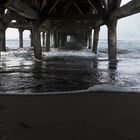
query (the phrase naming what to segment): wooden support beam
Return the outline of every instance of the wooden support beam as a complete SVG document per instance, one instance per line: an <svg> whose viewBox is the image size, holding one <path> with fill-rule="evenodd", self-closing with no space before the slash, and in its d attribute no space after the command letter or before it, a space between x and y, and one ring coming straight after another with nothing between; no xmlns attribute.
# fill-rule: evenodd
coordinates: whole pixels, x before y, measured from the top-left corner
<svg viewBox="0 0 140 140"><path fill-rule="evenodd" d="M89 25L83 24L85 25L76 24L72 24L71 22L71 26L69 23L68 25L62 24L61 27L64 28L68 28L70 29L81 30L79 29L83 30L80 28L87 29L89 28Z"/></svg>
<svg viewBox="0 0 140 140"><path fill-rule="evenodd" d="M91 28L97 27L103 24L103 21L99 22L97 20L94 24L94 22L85 22L87 23L83 22L79 21L80 22L72 21L68 20L70 21L68 21L54 22L57 24L52 24L51 27L52 29L59 30L69 30L73 32L73 31L77 31L75 32L79 31L93 29Z"/></svg>
<svg viewBox="0 0 140 140"><path fill-rule="evenodd" d="M67 0L67 2L63 8L62 12L63 10L63 14L65 14L73 4L74 2L74 0Z"/></svg>
<svg viewBox="0 0 140 140"><path fill-rule="evenodd" d="M77 9L81 15L85 15L84 14L77 4L78 3L74 2L74 5Z"/></svg>
<svg viewBox="0 0 140 140"><path fill-rule="evenodd" d="M23 21L25 20L25 18L19 15L14 12L15 13L5 14L0 14L0 21L1 19L9 22L13 20L20 21L24 20Z"/></svg>
<svg viewBox="0 0 140 140"><path fill-rule="evenodd" d="M23 33L24 29L22 28L18 28L19 32L19 48L23 48Z"/></svg>
<svg viewBox="0 0 140 140"><path fill-rule="evenodd" d="M123 6L115 10L111 15L111 19L118 19L126 17L140 12L140 0L132 0Z"/></svg>
<svg viewBox="0 0 140 140"><path fill-rule="evenodd" d="M49 0L48 2L47 0L46 6L41 10L40 17L40 21L41 25L46 19L47 21L47 15L50 15L51 12L54 7L55 5L56 7L56 3L57 5L58 0Z"/></svg>
<svg viewBox="0 0 140 140"><path fill-rule="evenodd" d="M31 28L32 25L27 23L12 23L10 22L7 26L11 28L23 28L27 30L31 30L32 26Z"/></svg>
<svg viewBox="0 0 140 140"><path fill-rule="evenodd" d="M116 60L117 58L117 45L116 47L117 43L117 30L116 32L117 28L116 30L117 26L117 20L114 20L110 21L110 22L107 27L108 27L108 59L111 60Z"/></svg>
<svg viewBox="0 0 140 140"><path fill-rule="evenodd" d="M8 1L5 5L5 7L14 11L20 15L27 18L32 19L39 19L39 15L38 15L37 11L34 10L30 7L20 0L8 0Z"/></svg>
<svg viewBox="0 0 140 140"><path fill-rule="evenodd" d="M33 39L32 37L33 41L34 53L34 57L39 60L42 60L42 55L41 44L40 33L39 28L39 24L37 23L33 23L32 35Z"/></svg>
<svg viewBox="0 0 140 140"><path fill-rule="evenodd" d="M95 7L96 11L97 11L97 10L92 1L90 0L88 0L89 3L94 10Z"/></svg>
<svg viewBox="0 0 140 140"><path fill-rule="evenodd" d="M56 0L54 4L49 11L49 13L50 15L52 11L55 7L59 1L60 0L57 0L57 2Z"/></svg>
<svg viewBox="0 0 140 140"><path fill-rule="evenodd" d="M92 52L96 54L97 54L97 50L99 38L100 27L98 27L94 29L93 43Z"/></svg>
<svg viewBox="0 0 140 140"><path fill-rule="evenodd" d="M103 18L106 13L105 9L103 8L100 1L96 0L88 0L89 4L93 7L95 7L97 11L101 18L102 17Z"/></svg>
<svg viewBox="0 0 140 140"><path fill-rule="evenodd" d="M83 15L85 16L80 15L74 16L76 15L70 16L72 17L65 15L61 15L63 16L57 15L46 15L46 20L49 21L74 21L75 23L76 19L78 21L89 21L96 22L97 20L101 20L101 19L98 14L93 15L91 14L87 15Z"/></svg>

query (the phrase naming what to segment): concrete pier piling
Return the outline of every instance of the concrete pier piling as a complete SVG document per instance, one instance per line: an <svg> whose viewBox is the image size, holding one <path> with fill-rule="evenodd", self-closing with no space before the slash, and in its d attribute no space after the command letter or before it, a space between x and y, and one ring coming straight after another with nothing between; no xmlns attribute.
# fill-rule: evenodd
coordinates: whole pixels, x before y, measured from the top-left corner
<svg viewBox="0 0 140 140"><path fill-rule="evenodd" d="M33 47L34 43L33 42L34 38L33 40L33 29L31 29L30 32L30 37L31 43L31 47Z"/></svg>
<svg viewBox="0 0 140 140"><path fill-rule="evenodd" d="M43 43L42 44L44 48L45 45L45 32L42 32L42 41Z"/></svg>
<svg viewBox="0 0 140 140"><path fill-rule="evenodd" d="M7 27L4 22L1 21L0 24L0 51L6 51L6 29Z"/></svg>
<svg viewBox="0 0 140 140"><path fill-rule="evenodd" d="M91 49L92 43L92 30L89 30L88 39L88 48Z"/></svg>
<svg viewBox="0 0 140 140"><path fill-rule="evenodd" d="M93 43L92 51L96 54L97 54L97 50L99 38L100 27L98 27L94 29Z"/></svg>
<svg viewBox="0 0 140 140"><path fill-rule="evenodd" d="M41 43L40 33L39 29L38 24L34 24L33 29L32 28L33 34L32 33L33 37L33 41L34 53L34 57L37 59L41 60L42 58L42 56Z"/></svg>
<svg viewBox="0 0 140 140"><path fill-rule="evenodd" d="M58 32L54 31L54 48L57 48L58 46L58 38L57 33Z"/></svg>
<svg viewBox="0 0 140 140"><path fill-rule="evenodd" d="M107 25L108 29L108 59L111 60L116 60L117 58L117 43L116 45L117 41L117 37L116 33L117 35L116 31L117 25L117 21L115 20L116 21L111 21L111 23L109 23L108 27Z"/></svg>
<svg viewBox="0 0 140 140"><path fill-rule="evenodd" d="M6 51L6 47L5 42L6 41L5 38L5 29L0 29L0 50L2 51Z"/></svg>
<svg viewBox="0 0 140 140"><path fill-rule="evenodd" d="M49 52L50 50L50 30L47 30L46 35L46 51Z"/></svg>
<svg viewBox="0 0 140 140"><path fill-rule="evenodd" d="M23 48L23 33L24 29L23 28L19 28L18 30L19 32L19 48Z"/></svg>

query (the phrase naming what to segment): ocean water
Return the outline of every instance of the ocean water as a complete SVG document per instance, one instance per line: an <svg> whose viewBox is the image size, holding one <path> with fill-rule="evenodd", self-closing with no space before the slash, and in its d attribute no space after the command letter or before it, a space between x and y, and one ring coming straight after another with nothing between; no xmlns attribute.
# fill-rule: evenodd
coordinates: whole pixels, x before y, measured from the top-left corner
<svg viewBox="0 0 140 140"><path fill-rule="evenodd" d="M103 77L104 75L103 81L107 84L116 85L120 88L127 88L124 90L127 90L140 91L140 53L140 41L138 40L119 40L117 44L117 55L118 61L116 65L116 69L111 69L107 68L109 67L108 61L99 62L98 69L106 73L106 77L105 74L102 74ZM100 45L99 52L99 58L103 59L107 58L107 44L105 41L101 41L99 45ZM108 81L112 80L111 81L111 82Z"/></svg>
<svg viewBox="0 0 140 140"><path fill-rule="evenodd" d="M15 39L16 40L13 39L11 40L6 40L6 47L8 48L15 49L19 47L19 41ZM26 49L27 48L31 46L30 44L31 44L30 40L25 40L23 41L23 45Z"/></svg>
<svg viewBox="0 0 140 140"><path fill-rule="evenodd" d="M118 48L118 62L109 62L107 59L107 41L102 39L99 43L98 54L96 55L86 48L80 51L62 51L53 49L48 53L43 51L43 61L36 61L33 56L33 51L30 47L30 41L26 40L24 43L24 49L18 49L18 41L7 41L6 46L10 49L6 52L2 52L0 62L0 92L5 93L38 93L42 92L71 91L89 89L96 90L94 89L111 90L136 91L140 91L140 40L119 40L117 44Z"/></svg>

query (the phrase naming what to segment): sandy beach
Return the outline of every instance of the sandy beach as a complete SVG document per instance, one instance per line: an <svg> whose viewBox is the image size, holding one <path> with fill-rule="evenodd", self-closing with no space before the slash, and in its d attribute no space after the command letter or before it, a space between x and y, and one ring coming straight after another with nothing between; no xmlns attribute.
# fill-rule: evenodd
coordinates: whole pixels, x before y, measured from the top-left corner
<svg viewBox="0 0 140 140"><path fill-rule="evenodd" d="M56 139L81 140L94 140L92 139L101 140L130 140L128 139L136 140L140 140L139 128L140 130L140 94L133 93L103 92L90 92L86 93L79 93L58 95L47 94L35 96L31 95L0 95L0 135L2 139L7 140L13 140L17 139L24 140L37 140Z"/></svg>

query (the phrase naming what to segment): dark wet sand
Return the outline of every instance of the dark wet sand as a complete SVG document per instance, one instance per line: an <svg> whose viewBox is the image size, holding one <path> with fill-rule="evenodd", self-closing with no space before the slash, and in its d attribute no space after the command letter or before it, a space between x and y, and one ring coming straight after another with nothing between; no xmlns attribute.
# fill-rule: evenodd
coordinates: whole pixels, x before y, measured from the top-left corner
<svg viewBox="0 0 140 140"><path fill-rule="evenodd" d="M8 140L65 140L140 140L140 134L139 132L140 128L140 94L132 93L103 92L96 92L92 93L90 92L88 93L67 94L59 95L53 95L47 94L37 96L29 95L0 95L0 135L1 139Z"/></svg>

